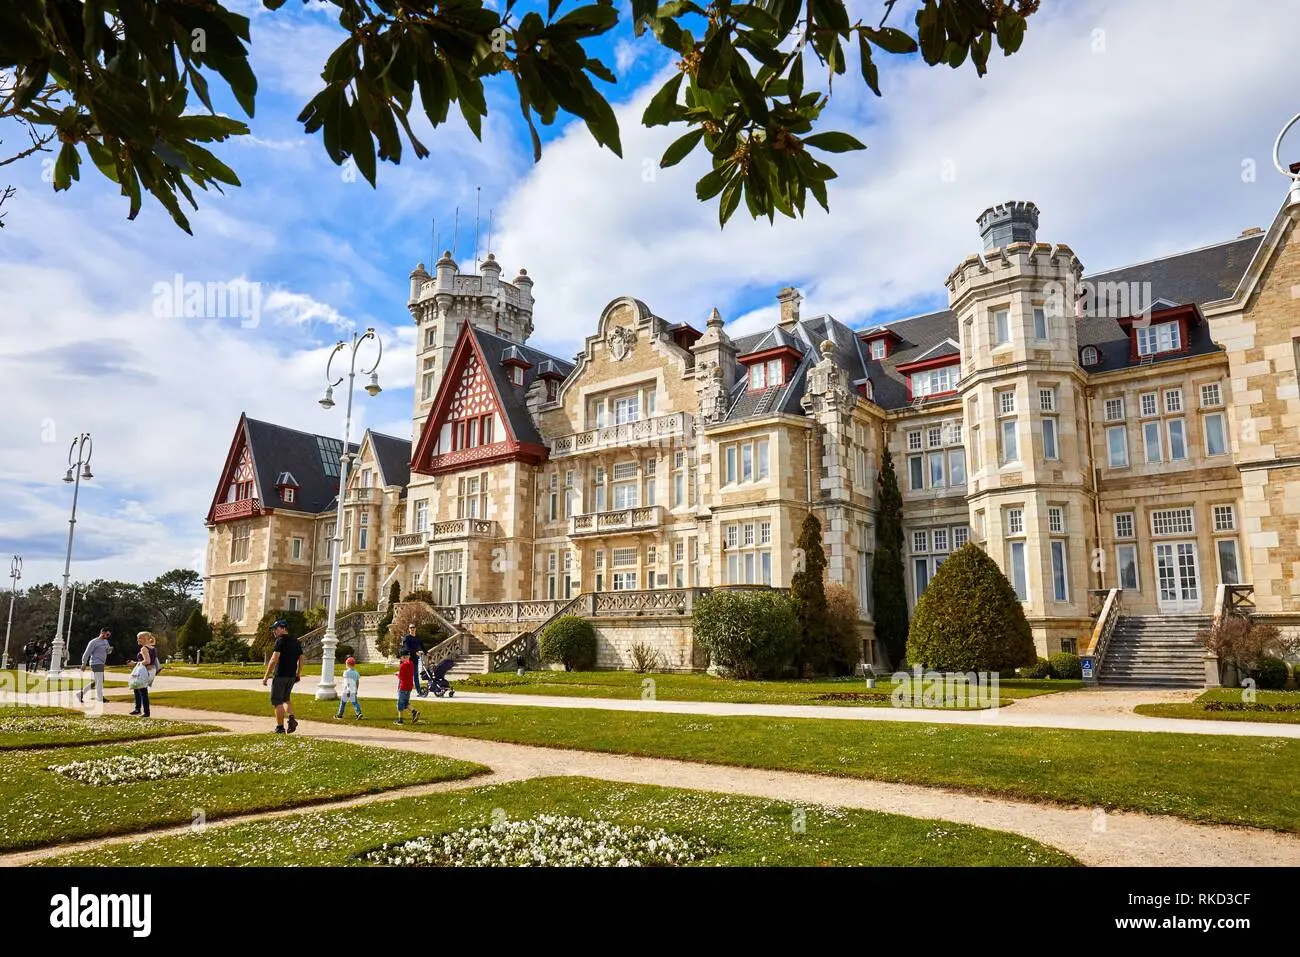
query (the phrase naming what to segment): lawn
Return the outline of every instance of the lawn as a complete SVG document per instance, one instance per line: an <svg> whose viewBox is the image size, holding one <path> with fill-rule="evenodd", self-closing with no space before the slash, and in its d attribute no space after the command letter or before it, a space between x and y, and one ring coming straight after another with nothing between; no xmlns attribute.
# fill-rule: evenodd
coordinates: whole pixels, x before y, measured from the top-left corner
<svg viewBox="0 0 1300 957"><path fill-rule="evenodd" d="M1137 714L1159 717L1292 724L1300 724L1300 691L1255 691L1254 704L1243 702L1243 690L1238 688L1220 688L1207 690L1191 702L1143 704L1134 708Z"/></svg>
<svg viewBox="0 0 1300 957"><path fill-rule="evenodd" d="M658 757L944 787L1021 799L1165 814L1201 821L1300 831L1300 790L1293 786L1300 773L1300 740L1271 738L949 725L905 722L685 715L591 709L468 704L425 700L419 724L406 726L407 733L438 733L540 746ZM154 696L156 706L168 705L251 714L266 714L265 695L245 691L171 692ZM294 705L300 717L332 721L337 705L298 695ZM371 708L364 723L390 724L391 714Z"/></svg>
<svg viewBox="0 0 1300 957"><path fill-rule="evenodd" d="M510 671L456 679L454 688L480 692L634 699L652 695L657 700L744 703L890 707L894 683L886 678L878 678L875 689L868 689L863 678L768 681L743 681L702 674L642 674L626 671L591 671L585 672L533 671L521 677ZM1013 700L1082 688L1082 681L1011 679L999 681L999 704L1010 704Z"/></svg>
<svg viewBox="0 0 1300 957"><path fill-rule="evenodd" d="M47 679L47 671L0 670L0 692L8 692L20 694L66 691L78 692L91 683L91 672L75 673L64 672L63 676L52 682ZM127 688L127 681L114 678L106 678L104 684L106 688Z"/></svg>
<svg viewBox="0 0 1300 957"><path fill-rule="evenodd" d="M128 716L88 716L82 712L57 708L33 707L19 707L0 710L0 751L75 746L190 734L220 730L216 727L161 719L144 719Z"/></svg>
<svg viewBox="0 0 1300 957"><path fill-rule="evenodd" d="M171 676L207 679L253 679L260 680L265 673L266 663L254 662L206 663L197 665L189 663L164 663L163 676ZM396 667L378 661L377 663L359 663L356 667L362 677L396 673ZM320 676L321 664L304 664L303 676ZM336 661L335 676L339 677L344 669L343 661ZM129 672L130 668L125 666L113 666L108 671Z"/></svg>
<svg viewBox="0 0 1300 957"><path fill-rule="evenodd" d="M816 806L804 808L783 802L658 787L630 785L569 777L539 779L376 803L340 811L304 813L288 821L254 822L62 856L43 862L52 865L106 866L333 866L371 863L365 855L383 846L423 838L460 834L463 844L476 838L534 848L553 834L580 843L590 855L599 845L634 862L663 863L664 845L675 861L710 866L999 866L1060 866L1078 863L1061 852L1021 836L948 822L920 820L875 812ZM547 864L577 863L571 852L547 853ZM482 858L460 857L459 863L481 863ZM493 864L504 860L498 851L486 860ZM522 839L509 839L528 828Z"/></svg>
<svg viewBox="0 0 1300 957"><path fill-rule="evenodd" d="M462 779L488 770L480 766L439 757L291 736L237 736L0 754L0 850L13 850L197 821L244 813L316 803L333 798L384 791L391 788L443 780ZM70 777L51 768L75 764L81 777ZM182 775L148 780L145 775L179 771ZM101 783L87 783L99 776Z"/></svg>

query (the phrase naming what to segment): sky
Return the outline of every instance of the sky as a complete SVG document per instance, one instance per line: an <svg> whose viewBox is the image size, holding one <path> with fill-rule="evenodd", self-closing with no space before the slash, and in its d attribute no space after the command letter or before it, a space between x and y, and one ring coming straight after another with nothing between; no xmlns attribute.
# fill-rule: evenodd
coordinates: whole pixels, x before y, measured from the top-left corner
<svg viewBox="0 0 1300 957"><path fill-rule="evenodd" d="M1016 56L993 55L988 76L898 57L881 64L882 99L864 88L855 61L836 82L823 127L854 133L869 149L831 157L830 214L810 203L806 218L750 221L742 210L720 231L715 206L694 200L694 181L708 169L703 150L669 171L656 169L658 158L680 130L639 126L640 113L674 66L652 37L633 38L627 8L613 34L592 48L620 77L607 91L621 123L623 159L597 147L581 122L563 121L544 131L544 158L534 165L525 127L506 87L493 87L481 143L458 118L435 131L415 125L432 156L380 166L378 188L329 161L317 136L306 136L295 117L320 86L319 69L342 35L326 4L267 10L243 0L234 6L251 17L253 66L261 82L251 136L215 148L245 185L201 197L187 237L151 199L132 223L123 197L87 164L72 190L55 195L40 156L2 170L17 188L0 240L0 565L24 556L23 588L62 576L72 491L62 480L72 438L92 433L94 478L81 485L71 578L141 581L178 566L202 570L207 513L240 413L308 431L342 436L342 406L320 409L327 355L337 338L373 325L384 342L380 396L357 395L352 428L410 435L415 332L406 308L409 271L438 247L456 247L463 271L473 269L475 205L481 201L478 258L494 251L507 279L524 266L535 282L534 345L563 357L575 355L609 300L635 295L663 318L700 327L716 306L737 335L773 322L780 288L799 287L805 316L829 313L857 327L946 306L945 277L960 260L981 246L975 217L998 201L1033 200L1041 210L1039 239L1070 244L1091 272L1227 240L1272 220L1286 189L1270 158L1276 133L1300 108L1294 65L1295 0L1113 0L1044 3ZM182 308L187 283L245 283L251 296L236 315ZM852 0L851 15L875 18L881 3ZM1300 160L1300 131L1284 144L1284 160ZM910 20L915 4L899 3L891 17Z"/></svg>

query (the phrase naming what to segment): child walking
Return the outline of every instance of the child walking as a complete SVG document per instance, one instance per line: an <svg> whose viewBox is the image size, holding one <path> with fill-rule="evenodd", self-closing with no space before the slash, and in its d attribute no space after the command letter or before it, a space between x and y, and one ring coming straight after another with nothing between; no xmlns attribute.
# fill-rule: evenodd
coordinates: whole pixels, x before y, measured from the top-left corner
<svg viewBox="0 0 1300 957"><path fill-rule="evenodd" d="M398 673L398 695L397 704L398 716L395 723L404 724L403 715L410 705L410 696L414 686L415 666L410 651L403 650ZM412 723L416 723L418 719L418 711L410 707Z"/></svg>
<svg viewBox="0 0 1300 957"><path fill-rule="evenodd" d="M359 682L360 676L355 667L356 661L354 657L348 657L345 662L346 668L342 676L342 687L339 706L336 716L337 720L343 717L346 703L350 701L353 705L356 717L359 721L363 717L359 701Z"/></svg>

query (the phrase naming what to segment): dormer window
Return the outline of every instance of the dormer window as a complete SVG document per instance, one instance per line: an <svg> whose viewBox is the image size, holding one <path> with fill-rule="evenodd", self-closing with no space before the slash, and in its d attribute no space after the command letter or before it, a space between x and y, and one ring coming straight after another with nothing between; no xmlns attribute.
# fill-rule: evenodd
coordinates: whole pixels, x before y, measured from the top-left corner
<svg viewBox="0 0 1300 957"><path fill-rule="evenodd" d="M1084 347L1081 354L1081 364L1084 366L1093 366L1098 364L1100 359L1099 352L1096 347L1090 345Z"/></svg>
<svg viewBox="0 0 1300 957"><path fill-rule="evenodd" d="M957 365L949 365L938 368L913 373L910 377L912 397L917 398L954 391L959 377L959 371Z"/></svg>
<svg viewBox="0 0 1300 957"><path fill-rule="evenodd" d="M281 499L284 504L290 504L294 503L296 495L296 489L289 487L281 488Z"/></svg>
<svg viewBox="0 0 1300 957"><path fill-rule="evenodd" d="M781 385L784 381L784 370L782 361L778 358L756 363L749 367L749 390L760 390Z"/></svg>
<svg viewBox="0 0 1300 957"><path fill-rule="evenodd" d="M557 400L558 392L558 381L552 378L546 379L546 401L553 402Z"/></svg>
<svg viewBox="0 0 1300 957"><path fill-rule="evenodd" d="M1180 326L1179 322L1166 322L1161 324L1135 327L1137 350L1139 357L1170 351L1177 351L1182 348Z"/></svg>
<svg viewBox="0 0 1300 957"><path fill-rule="evenodd" d="M874 360L879 360L887 357L887 342L883 339L875 339L870 344L870 358Z"/></svg>
<svg viewBox="0 0 1300 957"><path fill-rule="evenodd" d="M512 383L517 386L522 386L524 383L524 369L515 365L511 370Z"/></svg>

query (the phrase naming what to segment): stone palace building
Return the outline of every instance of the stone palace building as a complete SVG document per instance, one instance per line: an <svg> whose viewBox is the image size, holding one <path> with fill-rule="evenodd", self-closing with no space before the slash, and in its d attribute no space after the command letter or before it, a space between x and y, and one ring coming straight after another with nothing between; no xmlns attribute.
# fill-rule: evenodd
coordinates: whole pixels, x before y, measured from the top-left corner
<svg viewBox="0 0 1300 957"><path fill-rule="evenodd" d="M865 656L883 665L870 622L878 472L884 447L890 448L903 494L909 607L952 551L973 540L996 559L1021 597L1041 654L1065 650L1100 657L1107 640L1131 653L1112 655L1111 676L1200 681L1202 664L1188 637L1226 602L1247 602L1285 626L1300 618L1300 258L1298 185L1270 225L1217 244L1090 276L1070 246L1039 241L1037 207L1024 201L993 206L977 218L983 244L947 276L948 309L858 330L828 316L804 316L795 290L780 290L780 320L762 332L732 337L716 309L701 329L659 317L642 300L621 297L605 306L576 358L557 358L528 345L534 322L533 280L523 271L507 282L491 253L475 275L463 273L449 254L411 274L408 310L418 332L412 440L366 432L358 445L345 500L340 605L384 599L393 580L406 592L426 588L461 641L455 648L494 663L553 614L570 610L596 620L602 666L626 666L634 644L653 645L671 669L704 665L690 638L690 608L700 589L734 585L789 587L800 525L810 509L823 521L828 580L851 586L861 605ZM265 609L326 603L341 442L242 417L211 501L204 603L211 618L229 614L248 635Z"/></svg>

